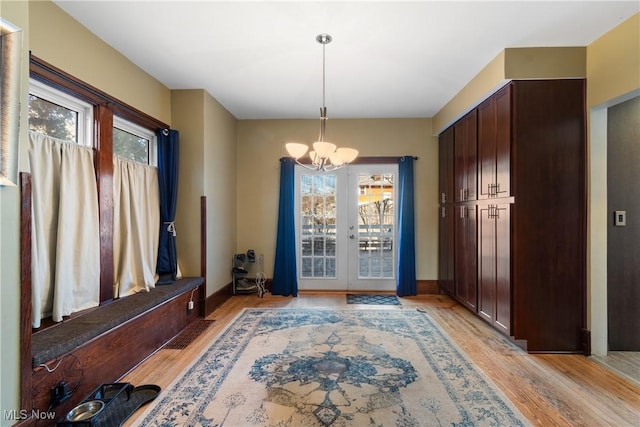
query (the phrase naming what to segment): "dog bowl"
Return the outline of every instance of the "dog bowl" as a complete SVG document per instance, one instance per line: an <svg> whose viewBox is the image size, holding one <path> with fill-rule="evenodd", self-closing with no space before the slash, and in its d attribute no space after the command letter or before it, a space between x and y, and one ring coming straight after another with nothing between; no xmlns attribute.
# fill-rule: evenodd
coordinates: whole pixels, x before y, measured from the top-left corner
<svg viewBox="0 0 640 427"><path fill-rule="evenodd" d="M104 402L99 400L91 400L93 401L88 401L81 404L72 409L67 415L66 418L67 421L79 421L86 420L98 414L104 407Z"/></svg>

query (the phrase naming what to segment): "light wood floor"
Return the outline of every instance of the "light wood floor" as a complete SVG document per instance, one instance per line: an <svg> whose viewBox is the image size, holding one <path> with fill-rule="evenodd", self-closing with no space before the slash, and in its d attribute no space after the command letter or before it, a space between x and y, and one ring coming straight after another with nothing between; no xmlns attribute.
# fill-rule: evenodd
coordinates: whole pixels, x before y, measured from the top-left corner
<svg viewBox="0 0 640 427"><path fill-rule="evenodd" d="M579 355L530 355L515 346L451 299L442 295L422 295L417 297L401 298L402 306L384 306L348 305L352 308L416 309L421 306L435 320L466 353L471 360L490 378L535 426L640 426L640 387L607 369L592 359ZM309 307L343 307L347 305L344 293L302 293L298 298L290 298L267 295L261 299L254 295L234 296L207 318L215 320L214 324L184 350L160 350L127 375L122 380L136 385L155 384L165 389L206 347L244 307L298 308Z"/></svg>

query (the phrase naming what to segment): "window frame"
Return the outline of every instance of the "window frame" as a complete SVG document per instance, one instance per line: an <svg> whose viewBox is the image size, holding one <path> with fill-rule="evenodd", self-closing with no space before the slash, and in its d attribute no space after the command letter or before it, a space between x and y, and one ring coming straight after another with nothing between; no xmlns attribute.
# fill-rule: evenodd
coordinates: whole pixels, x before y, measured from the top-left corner
<svg viewBox="0 0 640 427"><path fill-rule="evenodd" d="M113 122L113 127L141 138L149 141L148 150L148 161L145 163L140 162L138 163L146 164L157 167L157 137L155 133L149 129L132 122L116 115L114 115Z"/></svg>

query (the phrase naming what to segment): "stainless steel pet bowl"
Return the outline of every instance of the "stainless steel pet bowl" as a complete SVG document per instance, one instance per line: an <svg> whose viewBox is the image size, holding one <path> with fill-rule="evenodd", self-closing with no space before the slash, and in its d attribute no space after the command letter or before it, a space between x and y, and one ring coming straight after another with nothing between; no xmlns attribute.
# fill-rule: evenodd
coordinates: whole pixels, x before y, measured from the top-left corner
<svg viewBox="0 0 640 427"><path fill-rule="evenodd" d="M104 408L105 404L102 400L91 400L83 403L73 408L66 416L66 421L79 421L86 420L98 414Z"/></svg>

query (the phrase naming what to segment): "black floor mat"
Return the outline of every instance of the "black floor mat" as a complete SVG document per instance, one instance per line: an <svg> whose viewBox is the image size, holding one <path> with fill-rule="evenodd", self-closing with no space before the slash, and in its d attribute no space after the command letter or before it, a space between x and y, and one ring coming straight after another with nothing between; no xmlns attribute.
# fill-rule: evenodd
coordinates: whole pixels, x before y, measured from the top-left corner
<svg viewBox="0 0 640 427"><path fill-rule="evenodd" d="M356 304L379 305L399 305L400 302L396 295L390 295L368 294L347 294L347 304Z"/></svg>
<svg viewBox="0 0 640 427"><path fill-rule="evenodd" d="M100 387L85 401L98 400L105 402L104 409L98 413L93 417L71 421L65 420L58 422L57 427L119 427L141 407L155 399L161 391L160 387L156 385L145 385L134 387L127 383L117 383L115 384L107 384L104 393ZM114 396L109 395L111 389L115 393Z"/></svg>

